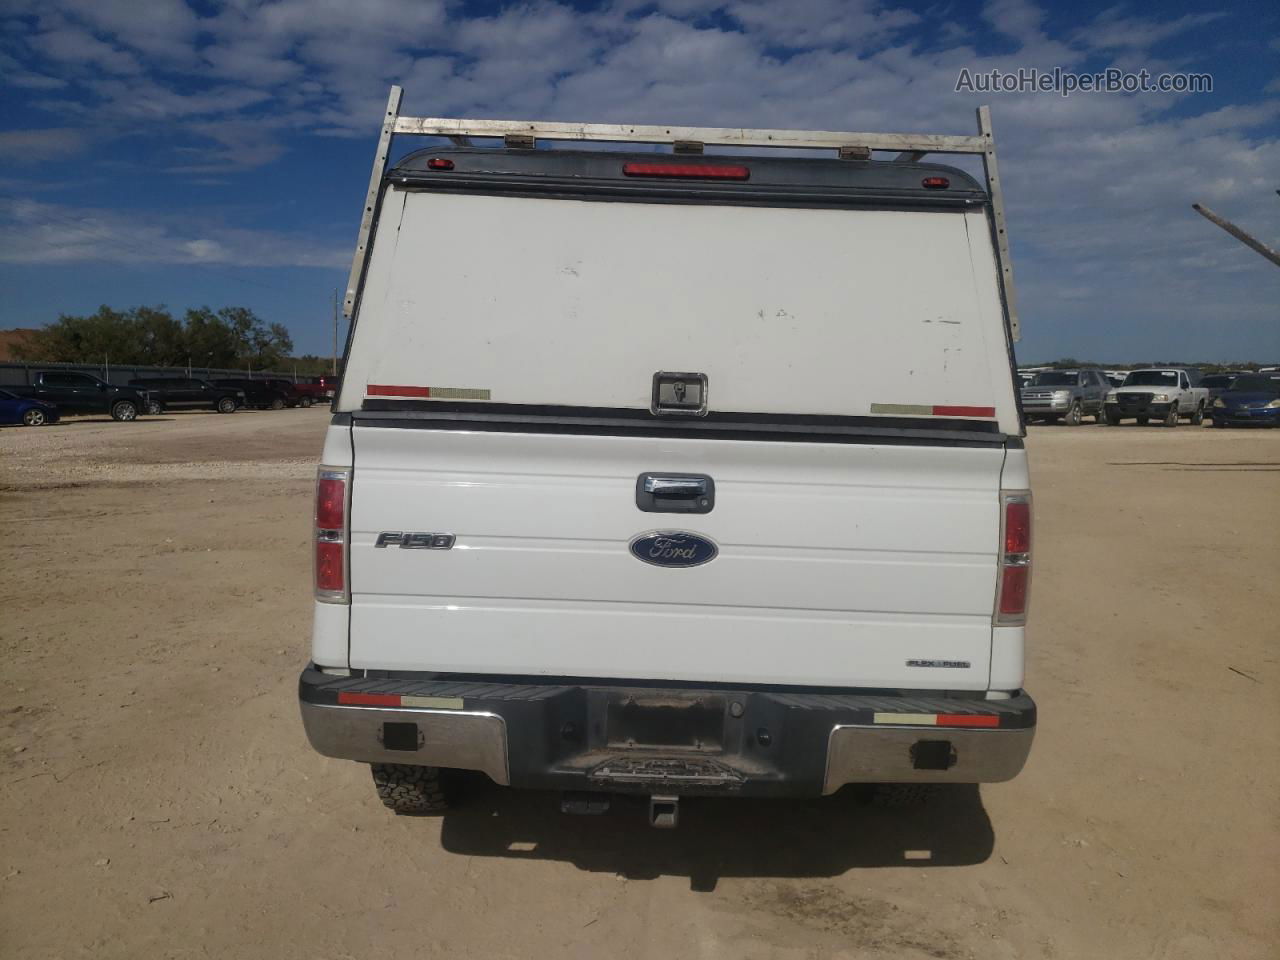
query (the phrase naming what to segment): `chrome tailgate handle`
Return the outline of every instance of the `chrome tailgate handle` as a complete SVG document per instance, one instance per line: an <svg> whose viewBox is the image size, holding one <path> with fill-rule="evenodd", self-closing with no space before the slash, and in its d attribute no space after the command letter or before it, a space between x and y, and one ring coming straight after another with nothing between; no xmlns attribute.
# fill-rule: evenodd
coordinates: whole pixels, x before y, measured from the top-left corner
<svg viewBox="0 0 1280 960"><path fill-rule="evenodd" d="M643 487L645 492L660 497L697 497L706 495L710 479L706 477L681 477L645 475L643 479Z"/></svg>
<svg viewBox="0 0 1280 960"><path fill-rule="evenodd" d="M636 499L638 508L645 512L686 513L709 513L714 506L714 481L710 476L691 474L644 473L637 478Z"/></svg>

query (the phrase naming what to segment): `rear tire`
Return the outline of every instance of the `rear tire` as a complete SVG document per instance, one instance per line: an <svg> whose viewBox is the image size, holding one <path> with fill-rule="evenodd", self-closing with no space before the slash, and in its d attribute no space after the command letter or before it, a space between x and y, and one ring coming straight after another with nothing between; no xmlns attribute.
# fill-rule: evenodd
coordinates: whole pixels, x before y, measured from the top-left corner
<svg viewBox="0 0 1280 960"><path fill-rule="evenodd" d="M872 799L873 804L880 807L895 809L919 805L928 802L938 791L938 785L926 783L901 783L899 784L877 784Z"/></svg>
<svg viewBox="0 0 1280 960"><path fill-rule="evenodd" d="M1204 405L1198 405L1190 420L1191 425L1198 426L1202 424L1205 418Z"/></svg>
<svg viewBox="0 0 1280 960"><path fill-rule="evenodd" d="M1063 423L1067 426L1079 426L1083 419L1081 405L1079 401L1075 401L1063 418Z"/></svg>
<svg viewBox="0 0 1280 960"><path fill-rule="evenodd" d="M1120 426L1122 417L1117 413L1105 413L1105 421L1110 426Z"/></svg>
<svg viewBox="0 0 1280 960"><path fill-rule="evenodd" d="M1178 426L1179 422L1179 414L1176 404L1172 404L1162 421L1162 425L1167 428L1174 428Z"/></svg>
<svg viewBox="0 0 1280 960"><path fill-rule="evenodd" d="M279 410L284 408L285 404L283 399L277 397L272 399L269 406L271 410Z"/></svg>
<svg viewBox="0 0 1280 960"><path fill-rule="evenodd" d="M441 768L395 764L371 764L371 772L378 795L386 807L398 814L423 815L444 813L448 808L449 804L441 779Z"/></svg>
<svg viewBox="0 0 1280 960"><path fill-rule="evenodd" d="M136 420L138 415L138 409L135 403L129 400L122 400L116 402L111 408L110 414L113 419L117 421L128 422Z"/></svg>
<svg viewBox="0 0 1280 960"><path fill-rule="evenodd" d="M1095 423L1102 426L1106 421L1105 408L1101 403L1094 415Z"/></svg>
<svg viewBox="0 0 1280 960"><path fill-rule="evenodd" d="M164 412L164 407L159 401L147 401L146 411L149 416L161 416Z"/></svg>
<svg viewBox="0 0 1280 960"><path fill-rule="evenodd" d="M310 408L313 404L313 399L309 396L304 396L299 402L299 406L306 408Z"/></svg>
<svg viewBox="0 0 1280 960"><path fill-rule="evenodd" d="M215 408L218 413L225 414L235 413L238 408L236 401L229 397L224 397L218 401Z"/></svg>

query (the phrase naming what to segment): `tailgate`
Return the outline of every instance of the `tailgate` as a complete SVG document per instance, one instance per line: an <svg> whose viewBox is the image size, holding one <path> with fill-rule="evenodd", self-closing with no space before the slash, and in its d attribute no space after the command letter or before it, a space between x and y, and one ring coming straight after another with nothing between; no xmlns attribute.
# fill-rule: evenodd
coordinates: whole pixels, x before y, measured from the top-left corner
<svg viewBox="0 0 1280 960"><path fill-rule="evenodd" d="M1003 447L796 442L481 432L424 428L423 424L364 426L353 426L354 472L351 507L351 667L483 674L895 688L987 689L991 643ZM642 512L637 505L637 477L650 471L706 474L715 480L715 508L701 515ZM689 531L717 544L716 559L694 568L659 567L638 560L628 548L635 537L656 530ZM453 549L408 549L374 545L381 532L452 534Z"/></svg>

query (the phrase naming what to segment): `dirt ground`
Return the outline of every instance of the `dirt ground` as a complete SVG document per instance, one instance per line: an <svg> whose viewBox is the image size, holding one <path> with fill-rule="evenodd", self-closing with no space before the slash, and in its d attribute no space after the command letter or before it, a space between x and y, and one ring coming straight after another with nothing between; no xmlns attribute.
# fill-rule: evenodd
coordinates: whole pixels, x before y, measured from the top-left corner
<svg viewBox="0 0 1280 960"><path fill-rule="evenodd" d="M916 811L884 811L843 795L814 802L687 801L678 831L651 831L637 807L622 805L603 818L562 818L554 796L479 789L468 807L443 818L395 818L378 805L365 767L315 755L298 722L295 679L308 653L310 480L328 416L320 409L226 415L180 414L128 424L83 420L48 428L0 430L0 953L7 957L538 958L1273 958L1280 955L1280 432L1082 426L1033 428L1030 440L1038 524L1027 686L1041 706L1039 734L1027 770L1012 783L952 791Z"/></svg>

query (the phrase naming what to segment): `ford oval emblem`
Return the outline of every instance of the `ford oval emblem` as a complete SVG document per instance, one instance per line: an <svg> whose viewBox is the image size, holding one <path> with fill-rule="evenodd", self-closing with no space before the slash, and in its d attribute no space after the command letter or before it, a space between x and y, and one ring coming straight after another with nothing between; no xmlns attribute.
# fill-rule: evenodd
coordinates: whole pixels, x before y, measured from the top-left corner
<svg viewBox="0 0 1280 960"><path fill-rule="evenodd" d="M681 568L697 566L709 562L717 556L718 548L714 542L702 536L685 531L657 531L641 535L631 541L630 548L633 555L644 562L660 566Z"/></svg>

